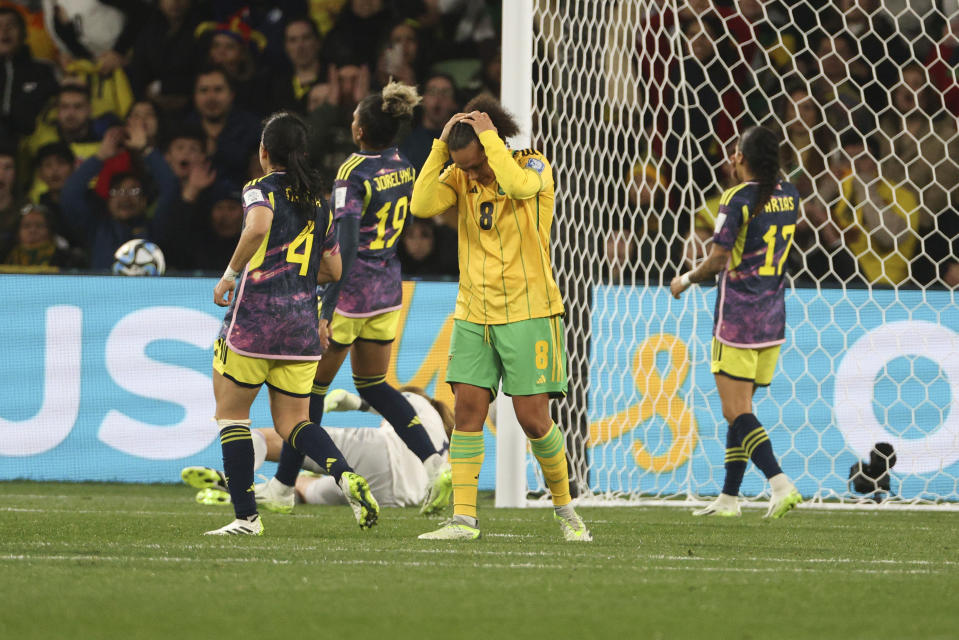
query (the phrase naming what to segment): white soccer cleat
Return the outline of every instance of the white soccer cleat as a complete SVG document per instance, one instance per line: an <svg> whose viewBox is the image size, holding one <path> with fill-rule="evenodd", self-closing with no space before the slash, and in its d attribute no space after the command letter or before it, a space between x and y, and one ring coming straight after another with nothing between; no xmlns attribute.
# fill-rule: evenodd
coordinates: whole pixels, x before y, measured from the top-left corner
<svg viewBox="0 0 959 640"><path fill-rule="evenodd" d="M436 530L419 535L417 539L426 540L473 540L478 539L481 535L480 529L476 526L471 526L458 520L454 517L446 521Z"/></svg>
<svg viewBox="0 0 959 640"><path fill-rule="evenodd" d="M592 541L592 535L581 518L570 507L569 512L572 514L562 515L558 512L554 511L554 519L558 521L566 541L583 542L588 542Z"/></svg>
<svg viewBox="0 0 959 640"><path fill-rule="evenodd" d="M357 410L361 408L362 399L357 395L342 389L333 389L324 397L324 412L337 412Z"/></svg>
<svg viewBox="0 0 959 640"><path fill-rule="evenodd" d="M204 535L216 535L220 536L231 535L252 535L259 536L263 534L264 527L258 513L250 518L236 519L232 522L218 529L205 532Z"/></svg>
<svg viewBox="0 0 959 640"><path fill-rule="evenodd" d="M284 514L288 514L292 513L295 503L295 492L294 487L290 487L283 484L274 477L263 483L254 484L255 499L257 504L271 511Z"/></svg>
<svg viewBox="0 0 959 640"><path fill-rule="evenodd" d="M353 472L344 472L340 478L339 487L347 499L354 513L356 519L361 529L369 529L377 523L379 512L379 507L369 488L368 483L363 477Z"/></svg>
<svg viewBox="0 0 959 640"><path fill-rule="evenodd" d="M738 499L731 496L721 495L717 499L700 509L693 511L691 515L698 516L741 517L741 509Z"/></svg>

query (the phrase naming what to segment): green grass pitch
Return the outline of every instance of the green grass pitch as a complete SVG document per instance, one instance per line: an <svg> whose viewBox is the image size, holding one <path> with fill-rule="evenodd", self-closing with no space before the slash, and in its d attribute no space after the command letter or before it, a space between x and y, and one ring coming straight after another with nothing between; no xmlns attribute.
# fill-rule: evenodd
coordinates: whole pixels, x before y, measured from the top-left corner
<svg viewBox="0 0 959 640"><path fill-rule="evenodd" d="M430 543L415 538L436 525L411 509L385 509L375 530L359 531L347 507L298 506L294 515L264 514L264 537L214 538L199 535L232 519L231 509L196 505L192 490L184 486L0 482L0 638L322 638L326 640L345 638L681 638L959 638L959 514L919 512L830 512L801 509L774 523L761 520L761 512L750 508L741 519L696 519L680 508L581 508L596 540L591 544L565 543L548 509L499 510L483 495L480 514L485 538L471 543Z"/></svg>

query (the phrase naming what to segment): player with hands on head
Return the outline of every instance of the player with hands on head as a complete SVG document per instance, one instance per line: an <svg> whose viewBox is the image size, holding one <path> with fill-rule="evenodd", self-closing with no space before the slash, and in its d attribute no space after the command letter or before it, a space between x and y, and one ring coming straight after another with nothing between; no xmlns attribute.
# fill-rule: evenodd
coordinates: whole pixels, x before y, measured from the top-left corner
<svg viewBox="0 0 959 640"><path fill-rule="evenodd" d="M571 504L563 434L549 416L549 398L566 395L567 386L562 297L552 274L549 246L554 196L552 169L543 154L530 149L509 151L503 139L520 133L517 124L495 99L481 95L467 105L464 113L453 114L434 143L414 187L410 212L419 217L432 217L456 205L458 212L458 244L460 277L446 380L454 388L456 425L449 444L453 480L454 516L437 530L420 535L421 540L473 540L480 536L476 505L479 472L484 458L483 426L491 403L500 388L512 398L516 416L541 467L554 504L554 514L567 541L590 541L591 534Z"/></svg>
<svg viewBox="0 0 959 640"><path fill-rule="evenodd" d="M320 327L329 340L329 348L318 366L310 400L310 420L320 425L327 391L348 353L351 357L354 385L363 399L392 424L402 441L421 460L429 478L429 486L422 503L421 513L429 514L447 504L451 490L451 476L448 462L435 447L411 403L385 380L402 304L402 277L396 246L408 212L415 171L393 144L401 121L409 119L420 98L414 87L391 81L381 92L365 97L355 109L351 129L359 151L351 155L340 168L333 188L334 214L343 267L343 278L327 286L322 295ZM292 508L293 490L304 456L286 445L276 473L264 489L269 498L262 503L268 508L284 511Z"/></svg>
<svg viewBox="0 0 959 640"><path fill-rule="evenodd" d="M236 520L207 535L262 535L263 526L257 511L253 483L254 452L250 427L250 408L263 383L267 383L274 427L278 434L297 451L323 462L350 503L361 529L375 525L379 510L365 479L355 474L326 432L309 420L309 394L316 368L323 352L315 294L317 284L338 280L342 267L333 232L332 214L322 198L320 181L307 162L307 126L292 113L280 112L271 116L264 126L259 151L260 163L266 175L245 185L242 196L245 213L244 227L229 265L214 288L214 303L229 307L214 347L213 383L224 470Z"/></svg>
<svg viewBox="0 0 959 640"><path fill-rule="evenodd" d="M800 202L797 188L780 177L779 141L771 130L759 126L748 129L742 136L732 159L735 174L741 183L725 191L720 200L710 253L698 267L671 280L671 293L677 299L693 284L711 280L720 274L714 318L711 365L728 428L725 455L725 479L720 497L693 515L740 516L738 495L748 461L752 460L769 481L772 495L766 517L779 518L801 502L801 496L777 462L769 436L753 412L752 399L756 389L770 385L785 337L785 279L784 268L795 230Z"/></svg>

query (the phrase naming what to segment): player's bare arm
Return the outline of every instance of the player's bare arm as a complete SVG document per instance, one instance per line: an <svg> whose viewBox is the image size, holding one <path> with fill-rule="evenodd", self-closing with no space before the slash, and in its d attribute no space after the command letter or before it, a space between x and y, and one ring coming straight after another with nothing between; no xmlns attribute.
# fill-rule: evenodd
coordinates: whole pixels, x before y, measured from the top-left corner
<svg viewBox="0 0 959 640"><path fill-rule="evenodd" d="M329 324L329 320L322 318L319 321L318 330L321 344L324 350L329 348L330 342L331 330Z"/></svg>
<svg viewBox="0 0 959 640"><path fill-rule="evenodd" d="M262 243L269 231L273 221L273 211L267 207L257 206L250 209L247 215L245 224L236 248L227 268L214 290L214 302L219 306L228 306L233 298L236 285L236 278L243 270Z"/></svg>
<svg viewBox="0 0 959 640"><path fill-rule="evenodd" d="M438 182L444 166L449 158L449 153L446 143L453 126L465 118L469 114L457 113L450 118L444 127L438 141L434 141L434 146L422 168L416 177L413 193L410 202L410 213L416 217L427 218L443 213L456 204L457 195L451 186Z"/></svg>
<svg viewBox="0 0 959 640"><path fill-rule="evenodd" d="M342 260L340 252L335 254L322 256L317 276L317 284L324 284L332 282L339 281L342 275Z"/></svg>
<svg viewBox="0 0 959 640"><path fill-rule="evenodd" d="M670 291L674 298L679 299L681 294L693 284L713 279L724 267L728 262L730 255L730 250L714 243L707 258L695 268L685 274L673 278L670 284Z"/></svg>

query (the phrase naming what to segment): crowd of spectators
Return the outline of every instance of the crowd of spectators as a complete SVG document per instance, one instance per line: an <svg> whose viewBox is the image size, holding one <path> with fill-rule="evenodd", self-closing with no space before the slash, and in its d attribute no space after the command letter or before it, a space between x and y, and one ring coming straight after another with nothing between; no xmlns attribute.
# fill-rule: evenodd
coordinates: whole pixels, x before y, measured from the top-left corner
<svg viewBox="0 0 959 640"><path fill-rule="evenodd" d="M230 257L242 224L241 187L260 173L256 155L260 123L271 112L285 108L302 114L312 126L311 160L330 184L340 163L355 150L349 126L357 102L392 77L418 86L424 101L397 145L418 169L449 116L480 91L499 96L501 2L485 0L0 0L0 269L107 269L117 246L134 236L153 240L163 249L169 270L187 272L219 271ZM615 128L596 126L587 101L546 104L564 88L590 76L597 61L555 60L583 43L547 46L535 80L542 88L537 109L556 112L533 137L555 164L559 187L604 202L591 228L601 230L597 278L609 281L661 283L703 255L721 191L735 183L727 162L739 131L756 122L782 132L784 172L803 195L803 210L790 257L791 271L801 283L903 286L959 285L959 119L959 0L733 0L635 3L615 0L604 9L636 19L613 20L613 28L630 34L629 73L614 72L593 92L606 100L604 120L619 119ZM456 276L456 213L451 211L431 221L409 221L397 247L407 276ZM604 130L623 132L609 145L628 166L602 168L625 181L596 183L582 168L593 164ZM588 5L544 0L560 21L575 25ZM632 84L625 106L615 106L614 94ZM558 243L574 253L582 241L573 237ZM557 219L576 214L557 201Z"/></svg>
<svg viewBox="0 0 959 640"><path fill-rule="evenodd" d="M151 239L164 251L168 270L187 273L223 270L242 230L242 185L262 174L256 157L262 120L279 109L299 112L312 126L311 159L330 187L339 165L356 149L349 128L357 102L393 78L419 87L424 101L415 120L396 142L419 169L434 138L457 108L479 92L498 92L500 3L481 0L47 0L0 1L0 247L0 270L109 270L116 248L131 238ZM399 245L405 272L419 276L456 276L455 211L436 220L411 222Z"/></svg>
<svg viewBox="0 0 959 640"><path fill-rule="evenodd" d="M626 201L609 194L625 213L614 215L607 225L606 264L616 266L627 256L639 256L633 267L612 280L663 283L703 255L721 192L736 183L727 166L739 132L754 122L782 133L784 176L798 186L804 202L791 256L791 271L800 283L900 286L959 286L959 190L959 80L959 2L853 0L785 2L777 0L691 0L685 3L652 2L640 9L630 64L632 79L609 78L612 87L631 82L638 88L620 123L631 134L619 150L635 164L630 168L607 167L608 173L627 176ZM664 209L676 212L674 224L659 214ZM669 243L664 260L663 234Z"/></svg>

